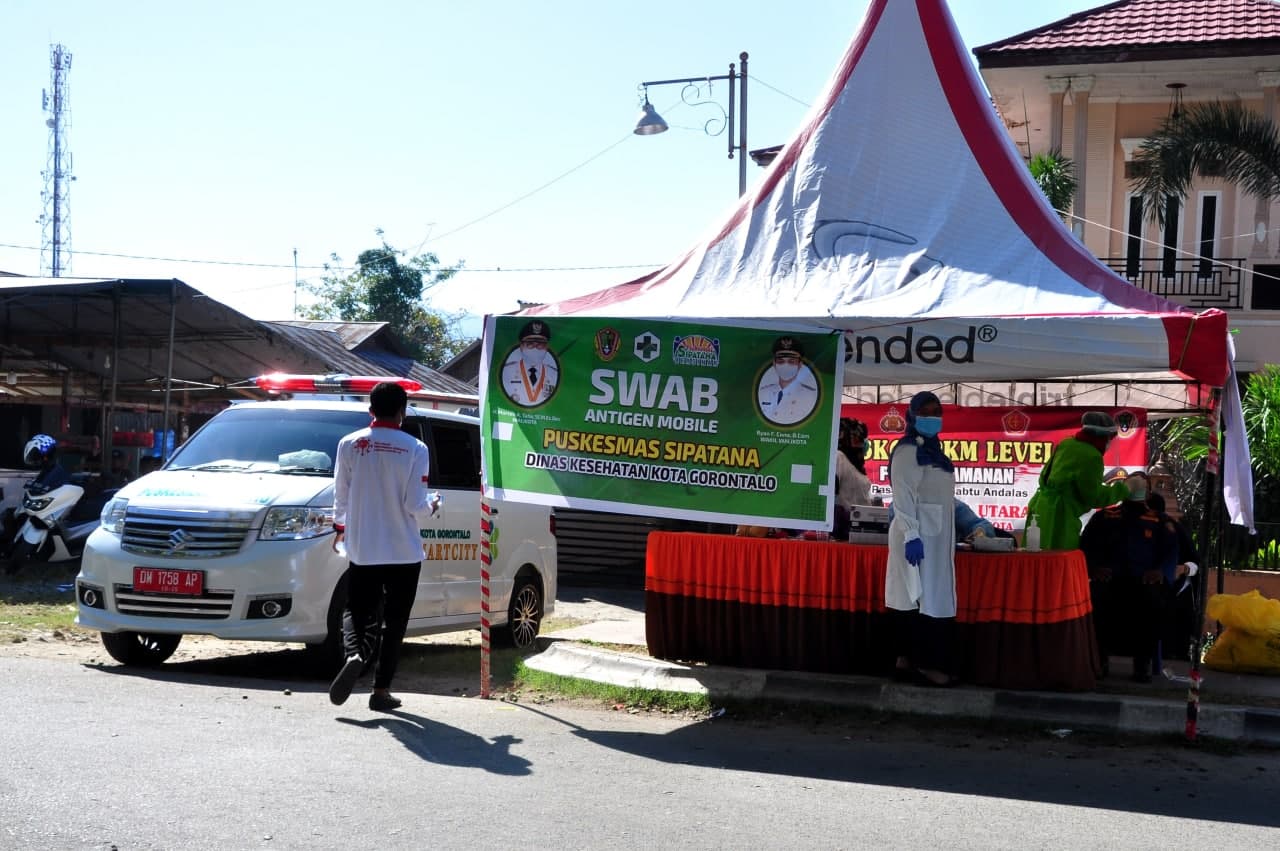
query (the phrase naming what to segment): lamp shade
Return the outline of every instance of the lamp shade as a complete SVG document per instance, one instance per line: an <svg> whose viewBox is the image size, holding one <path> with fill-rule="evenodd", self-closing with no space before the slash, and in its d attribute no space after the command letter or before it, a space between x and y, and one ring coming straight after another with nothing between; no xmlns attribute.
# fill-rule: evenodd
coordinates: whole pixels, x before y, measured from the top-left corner
<svg viewBox="0 0 1280 851"><path fill-rule="evenodd" d="M646 99L642 107L642 111L638 119L633 132L638 135L654 135L667 131L669 126Z"/></svg>

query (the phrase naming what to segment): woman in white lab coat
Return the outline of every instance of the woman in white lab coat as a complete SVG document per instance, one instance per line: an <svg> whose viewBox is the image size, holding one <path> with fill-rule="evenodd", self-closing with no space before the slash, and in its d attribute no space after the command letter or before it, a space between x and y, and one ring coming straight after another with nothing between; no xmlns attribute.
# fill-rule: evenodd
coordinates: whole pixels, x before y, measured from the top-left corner
<svg viewBox="0 0 1280 851"><path fill-rule="evenodd" d="M886 580L886 604L897 623L894 633L898 656L895 671L897 677L914 679L925 685L944 686L953 684L949 655L956 612L955 569L954 468L941 446L942 406L936 395L924 391L913 396L907 414L907 430L890 457L890 480L894 510L889 532L889 551Z"/></svg>

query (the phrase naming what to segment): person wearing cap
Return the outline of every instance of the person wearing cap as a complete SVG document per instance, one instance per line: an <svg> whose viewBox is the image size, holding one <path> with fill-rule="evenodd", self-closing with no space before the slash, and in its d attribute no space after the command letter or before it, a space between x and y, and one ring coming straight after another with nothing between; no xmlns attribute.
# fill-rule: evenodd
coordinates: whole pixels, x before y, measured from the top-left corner
<svg viewBox="0 0 1280 851"><path fill-rule="evenodd" d="M1107 412L1091 411L1083 415L1081 428L1076 434L1061 441L1040 473L1038 489L1028 504L1028 523L1033 515L1040 530L1040 545L1044 550L1079 549L1082 517L1088 511L1114 504L1128 498L1130 492L1123 482L1103 483L1104 452L1119 430L1114 420Z"/></svg>
<svg viewBox="0 0 1280 851"><path fill-rule="evenodd" d="M109 474L116 487L120 487L132 481L132 474L129 468L127 456L123 449L113 448L111 452L111 462Z"/></svg>
<svg viewBox="0 0 1280 851"><path fill-rule="evenodd" d="M548 348L551 332L545 321L535 319L522 326L519 333L519 344L508 356L502 367L501 384L504 393L513 403L522 407L534 407L542 404L551 398L557 389L559 366L554 354Z"/></svg>
<svg viewBox="0 0 1280 851"><path fill-rule="evenodd" d="M766 420L777 425L789 426L803 421L811 415L818 403L819 394L816 376L804 361L803 349L799 341L790 336L781 336L772 345L772 363L763 373L758 385L757 394L759 409Z"/></svg>

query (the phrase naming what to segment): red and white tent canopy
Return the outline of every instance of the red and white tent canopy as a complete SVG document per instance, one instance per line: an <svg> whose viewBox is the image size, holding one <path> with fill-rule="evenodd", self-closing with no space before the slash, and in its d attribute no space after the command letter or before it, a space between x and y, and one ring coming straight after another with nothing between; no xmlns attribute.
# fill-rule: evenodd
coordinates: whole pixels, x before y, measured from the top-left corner
<svg viewBox="0 0 1280 851"><path fill-rule="evenodd" d="M970 61L943 0L871 0L865 19L820 99L761 180L705 237L675 262L647 276L565 301L529 308L526 314L674 318L702 317L796 323L845 331L850 346L845 385L931 384L1089 376L1165 374L1227 389L1224 412L1239 440L1239 398L1235 391L1226 313L1215 309L1198 312L1143 291L1112 272L1072 236L1039 190L1006 134ZM1229 449L1226 484L1233 521L1250 524L1249 450Z"/></svg>
<svg viewBox="0 0 1280 851"><path fill-rule="evenodd" d="M1217 309L1197 313L1137 288L1099 262L1069 233L1036 186L993 110L942 0L871 0L866 19L821 98L761 181L706 238L669 266L637 280L526 312L539 314L796 320L851 332L847 384L1029 379L1094 374L1169 372L1216 386L1225 383L1229 362L1226 315Z"/></svg>

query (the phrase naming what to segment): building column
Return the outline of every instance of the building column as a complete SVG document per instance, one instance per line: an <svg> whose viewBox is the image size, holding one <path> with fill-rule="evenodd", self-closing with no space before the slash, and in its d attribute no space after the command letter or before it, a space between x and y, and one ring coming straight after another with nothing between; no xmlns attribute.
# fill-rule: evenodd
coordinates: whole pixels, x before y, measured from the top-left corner
<svg viewBox="0 0 1280 851"><path fill-rule="evenodd" d="M1074 123L1073 154L1072 159L1075 166L1075 175L1077 182L1072 209L1072 232L1079 241L1084 242L1084 220L1086 189L1086 171L1088 152L1088 113L1090 93L1094 83L1094 77L1090 75L1070 77L1069 89L1073 98L1073 119Z"/></svg>
<svg viewBox="0 0 1280 851"><path fill-rule="evenodd" d="M1269 238L1270 226L1270 214L1272 202L1258 198L1255 210L1255 237L1250 254L1251 258L1269 258L1275 256L1271 246L1274 241ZM1276 119L1275 111L1277 90L1280 85L1280 71L1265 71L1257 73L1257 79L1264 92L1263 115L1273 123Z"/></svg>
<svg viewBox="0 0 1280 851"><path fill-rule="evenodd" d="M1049 90L1050 118L1049 151L1061 151L1062 147L1063 112L1064 95L1068 88L1070 77L1047 77L1046 82Z"/></svg>

